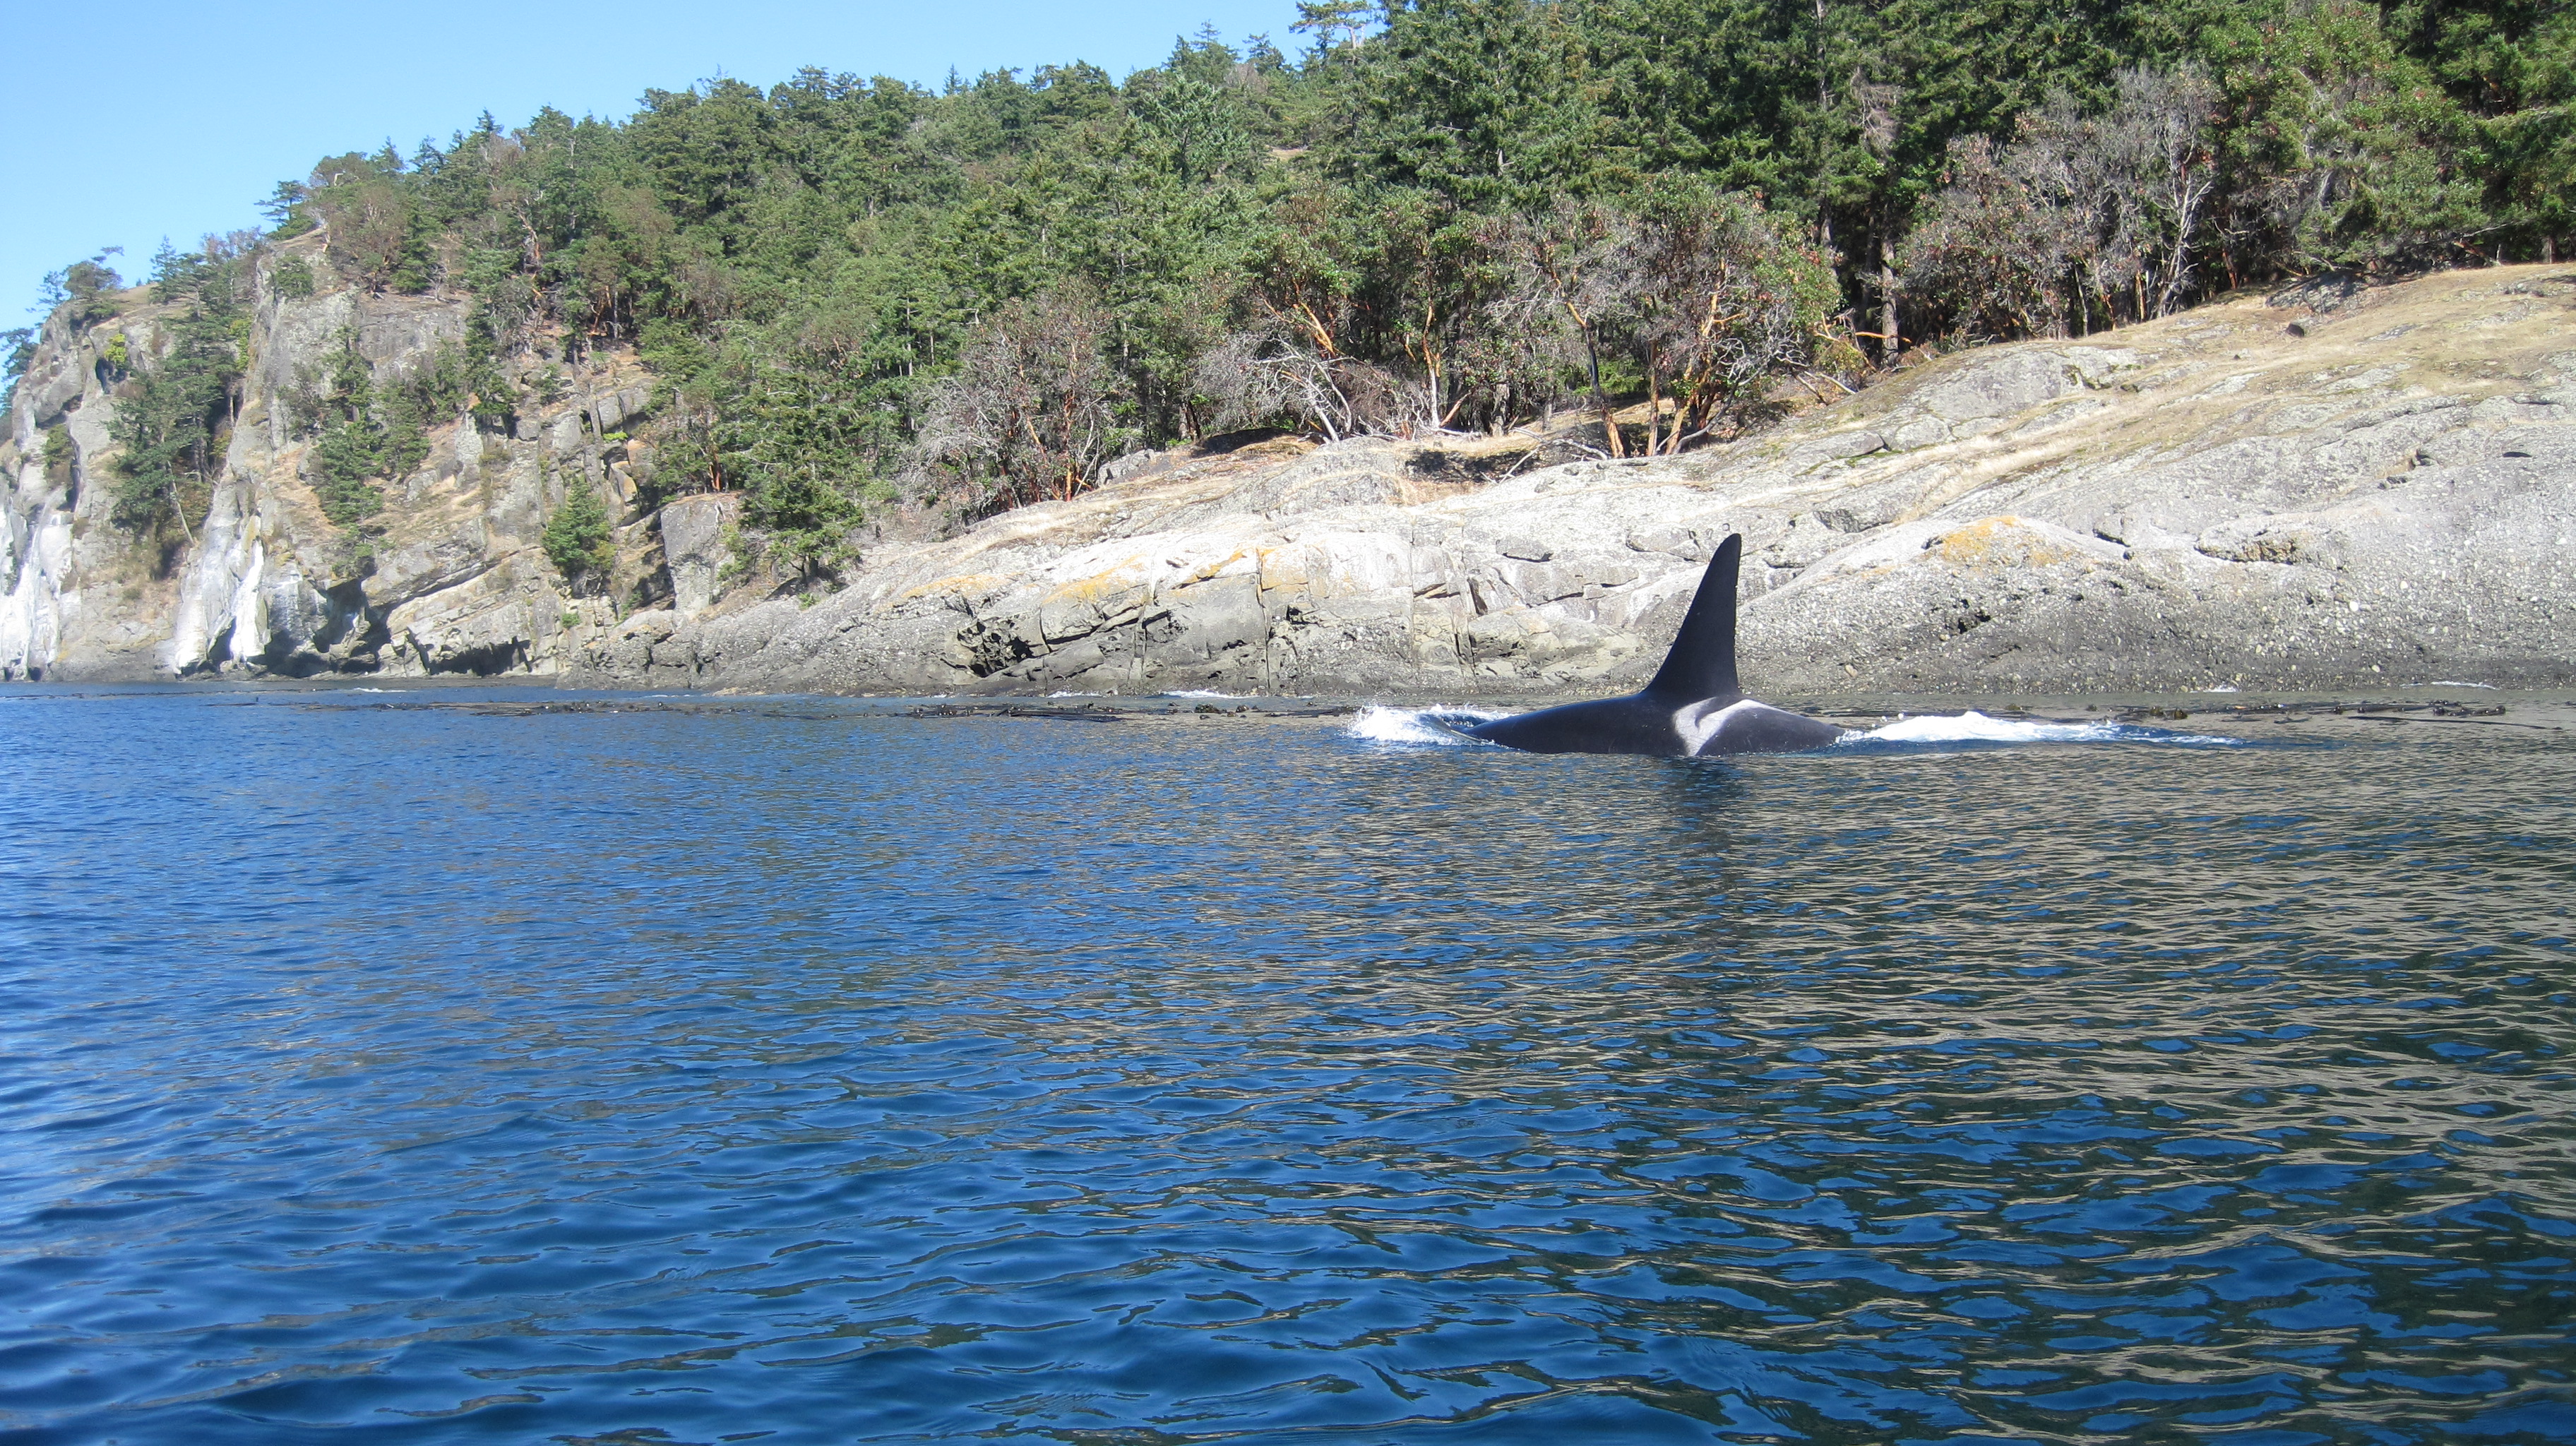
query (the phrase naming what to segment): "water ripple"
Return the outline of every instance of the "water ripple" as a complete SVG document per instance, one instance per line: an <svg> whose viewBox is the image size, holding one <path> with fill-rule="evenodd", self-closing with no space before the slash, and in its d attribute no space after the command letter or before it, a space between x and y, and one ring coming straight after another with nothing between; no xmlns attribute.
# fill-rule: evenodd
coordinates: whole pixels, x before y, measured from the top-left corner
<svg viewBox="0 0 2576 1446"><path fill-rule="evenodd" d="M672 711L502 716L154 691L0 714L0 865L15 906L0 928L0 1426L27 1440L788 1441L1343 1442L2217 1440L2240 1443L2576 1440L2576 1132L2568 1125L2570 748L2546 734L2347 739L2316 747L1867 749L1713 764L1384 746L1327 722L1142 717L1110 729L1006 718Z"/></svg>

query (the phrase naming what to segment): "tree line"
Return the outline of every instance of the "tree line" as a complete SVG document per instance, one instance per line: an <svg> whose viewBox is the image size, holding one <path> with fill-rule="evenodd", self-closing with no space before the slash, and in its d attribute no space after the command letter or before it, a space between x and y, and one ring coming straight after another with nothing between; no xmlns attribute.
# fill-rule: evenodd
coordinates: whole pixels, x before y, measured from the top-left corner
<svg viewBox="0 0 2576 1446"><path fill-rule="evenodd" d="M440 387L322 387L309 426L340 430L343 467L385 470L398 407L509 408L530 349L633 345L660 380L638 451L651 492L742 491L745 526L793 570L829 571L864 508L908 489L972 515L1083 490L1122 451L1239 428L1282 425L1320 436L1491 428L1651 401L1644 429L1604 428L1603 449L1673 451L1757 423L1788 381L1848 385L1922 347L2091 331L2167 314L2221 291L2332 271L2370 275L2558 255L2576 205L2576 6L2514 0L1304 0L1291 52L1203 32L1123 81L1084 63L990 73L932 88L811 68L765 89L731 78L646 95L622 123L547 111L512 129L485 117L444 144L330 156L271 198L272 240L325 228L329 265L352 285L471 297L471 338ZM197 289L210 328L235 303Z"/></svg>

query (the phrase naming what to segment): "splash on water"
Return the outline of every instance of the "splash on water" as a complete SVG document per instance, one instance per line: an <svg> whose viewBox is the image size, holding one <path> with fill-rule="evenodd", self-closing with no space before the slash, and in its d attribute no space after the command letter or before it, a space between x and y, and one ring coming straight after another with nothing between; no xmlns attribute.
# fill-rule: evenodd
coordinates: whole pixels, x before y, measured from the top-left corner
<svg viewBox="0 0 2576 1446"><path fill-rule="evenodd" d="M1465 727L1511 715L1507 712L1438 705L1423 710L1371 705L1363 707L1345 730L1346 736L1374 742L1455 746L1466 745L1491 746L1462 732Z"/></svg>
<svg viewBox="0 0 2576 1446"><path fill-rule="evenodd" d="M1906 718L1876 729L1848 731L1836 747L1877 744L1970 743L2009 744L2048 743L2148 743L2208 746L2237 746L2243 740L2222 736L2183 733L2105 720L2073 722L1994 718L1972 709L1955 716L1930 715Z"/></svg>
<svg viewBox="0 0 2576 1446"><path fill-rule="evenodd" d="M2157 744L2220 747L2241 746L2242 738L2179 732L2105 720L2070 722L1995 718L1972 710L1960 714L1911 717L1872 730L1847 730L1832 747L1840 749L1868 748L1879 745L1970 744ZM1364 707L1344 730L1347 737L1374 742L1450 746L1482 743L1463 731L1477 724L1513 715L1509 712L1443 705L1419 709L1374 705Z"/></svg>

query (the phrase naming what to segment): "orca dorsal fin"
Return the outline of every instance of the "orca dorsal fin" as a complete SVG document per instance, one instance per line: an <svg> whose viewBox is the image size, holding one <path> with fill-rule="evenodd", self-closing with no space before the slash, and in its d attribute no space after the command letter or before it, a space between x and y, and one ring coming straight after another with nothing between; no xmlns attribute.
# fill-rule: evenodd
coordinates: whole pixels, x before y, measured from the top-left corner
<svg viewBox="0 0 2576 1446"><path fill-rule="evenodd" d="M1645 690L1649 693L1685 700L1741 697L1736 660L1736 603L1742 539L1740 534L1729 536L1713 555L1666 660Z"/></svg>

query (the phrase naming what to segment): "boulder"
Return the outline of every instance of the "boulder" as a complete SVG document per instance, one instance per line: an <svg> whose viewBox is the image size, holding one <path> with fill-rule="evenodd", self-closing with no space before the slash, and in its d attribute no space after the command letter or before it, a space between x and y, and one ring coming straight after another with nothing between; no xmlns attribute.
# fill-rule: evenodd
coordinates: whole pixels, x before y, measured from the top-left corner
<svg viewBox="0 0 2576 1446"><path fill-rule="evenodd" d="M739 510L739 494L701 494L680 498L662 506L656 524L670 581L673 610L685 619L706 610L717 598L726 557L723 534Z"/></svg>

